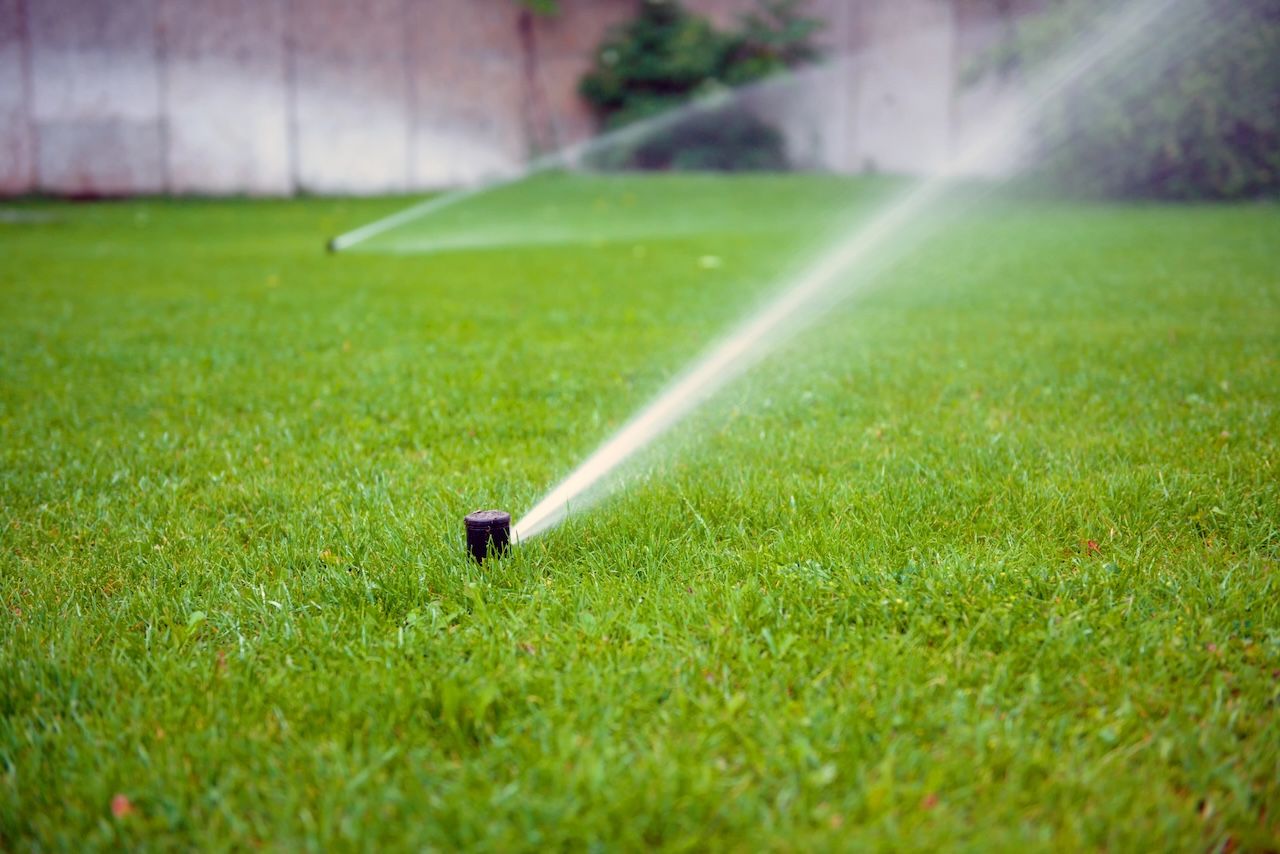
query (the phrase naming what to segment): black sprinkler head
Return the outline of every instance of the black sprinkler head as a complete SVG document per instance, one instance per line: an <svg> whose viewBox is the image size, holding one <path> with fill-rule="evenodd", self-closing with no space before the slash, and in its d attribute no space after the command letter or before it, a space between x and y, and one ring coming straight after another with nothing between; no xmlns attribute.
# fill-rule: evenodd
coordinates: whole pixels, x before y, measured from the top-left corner
<svg viewBox="0 0 1280 854"><path fill-rule="evenodd" d="M472 557L479 563L483 563L488 555L501 556L509 552L511 518L509 513L498 510L480 510L465 516L467 547Z"/></svg>

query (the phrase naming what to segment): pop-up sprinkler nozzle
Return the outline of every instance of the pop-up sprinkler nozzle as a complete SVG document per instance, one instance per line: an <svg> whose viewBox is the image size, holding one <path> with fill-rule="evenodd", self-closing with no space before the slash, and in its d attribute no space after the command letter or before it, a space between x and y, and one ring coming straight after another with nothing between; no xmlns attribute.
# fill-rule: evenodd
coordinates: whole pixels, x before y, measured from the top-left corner
<svg viewBox="0 0 1280 854"><path fill-rule="evenodd" d="M471 513L465 517L467 547L472 557L478 563L483 563L488 556L501 556L509 552L511 517L509 513L498 510L482 510Z"/></svg>

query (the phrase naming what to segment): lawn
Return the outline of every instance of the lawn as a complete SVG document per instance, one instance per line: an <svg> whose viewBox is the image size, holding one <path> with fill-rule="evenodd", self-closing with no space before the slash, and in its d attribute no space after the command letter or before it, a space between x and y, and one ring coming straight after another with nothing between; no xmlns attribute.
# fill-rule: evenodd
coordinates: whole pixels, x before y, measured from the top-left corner
<svg viewBox="0 0 1280 854"><path fill-rule="evenodd" d="M768 292L850 199L871 209L886 186L813 177L711 178L544 179L348 254L325 256L323 239L403 206L403 200L24 202L4 204L0 244L0 849L161 848L669 848L1277 849L1280 828L1280 207L1083 204L1007 198L982 205L707 405L629 467L621 490L504 559L476 567L463 553L462 515L478 508L526 509Z"/></svg>

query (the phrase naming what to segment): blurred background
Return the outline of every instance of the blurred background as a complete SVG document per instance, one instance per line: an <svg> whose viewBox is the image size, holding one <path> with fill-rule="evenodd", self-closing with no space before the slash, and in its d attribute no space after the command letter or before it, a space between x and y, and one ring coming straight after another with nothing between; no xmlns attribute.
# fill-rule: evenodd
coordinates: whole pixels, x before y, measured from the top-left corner
<svg viewBox="0 0 1280 854"><path fill-rule="evenodd" d="M137 194L375 194L446 188L513 170L534 157L667 108L711 86L739 86L786 69L821 63L822 80L804 88L806 118L774 117L791 138L781 159L766 151L655 164L712 168L813 168L842 172L924 174L936 169L1000 100L1018 97L1021 70L1052 50L1055 32L1075 34L1080 16L1109 6L1102 0L614 0L0 0L0 194L46 193L85 197ZM1118 151L1145 164L1146 173L1106 179L1127 194L1237 196L1275 190L1277 182L1280 100L1280 5L1274 0L1196 0L1235 29L1208 63L1184 63L1186 50L1164 63L1142 63L1162 82L1164 103L1144 110L1156 120L1135 129L1121 102L1086 110L1093 148L1076 147L1090 163ZM722 129L716 150L769 147L759 127Z"/></svg>
<svg viewBox="0 0 1280 854"><path fill-rule="evenodd" d="M0 192L105 195L144 193L255 194L394 192L450 186L511 167L534 155L593 135L605 120L581 90L611 29L635 19L648 7L679 7L635 0L159 0L0 0ZM988 92L961 84L965 64L994 45L1032 5L1006 0L820 0L807 3L761 3L756 0L689 0L688 17L710 22L715 36L745 36L747 16L776 29L755 34L787 61L811 58L802 50L788 57L786 39L813 42L827 57L859 53L866 59L833 76L823 95L829 99L831 167L847 172L871 168L908 172L930 168ZM686 27L682 77L713 77L718 43Z"/></svg>

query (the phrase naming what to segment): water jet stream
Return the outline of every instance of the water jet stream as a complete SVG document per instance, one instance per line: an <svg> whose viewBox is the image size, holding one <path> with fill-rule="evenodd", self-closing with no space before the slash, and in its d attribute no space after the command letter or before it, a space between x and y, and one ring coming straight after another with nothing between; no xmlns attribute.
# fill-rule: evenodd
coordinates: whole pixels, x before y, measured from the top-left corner
<svg viewBox="0 0 1280 854"><path fill-rule="evenodd" d="M934 230L936 219L931 216L964 176L972 173L994 154L1007 156L1010 142L1024 139L1047 105L1091 71L1129 45L1144 28L1185 0L1137 0L1097 22L1096 32L1085 35L1081 47L1049 65L1029 83L1024 100L995 112L979 135L963 147L937 176L924 179L884 206L849 237L830 248L773 299L707 353L535 505L513 528L516 541L525 541L556 526L573 510L583 510L599 484L624 462L659 437L701 403L761 359L814 318L820 309L870 283L877 274Z"/></svg>
<svg viewBox="0 0 1280 854"><path fill-rule="evenodd" d="M754 98L774 96L802 86L820 75L847 73L850 66L863 61L861 57L845 56L824 64L774 76L740 87L716 90L653 116L601 134L536 158L526 164L486 177L472 184L433 197L385 217L334 237L327 244L332 252L346 251L379 236L472 199L508 187L545 172L582 166L595 155L655 136L705 111L732 103L749 101Z"/></svg>

